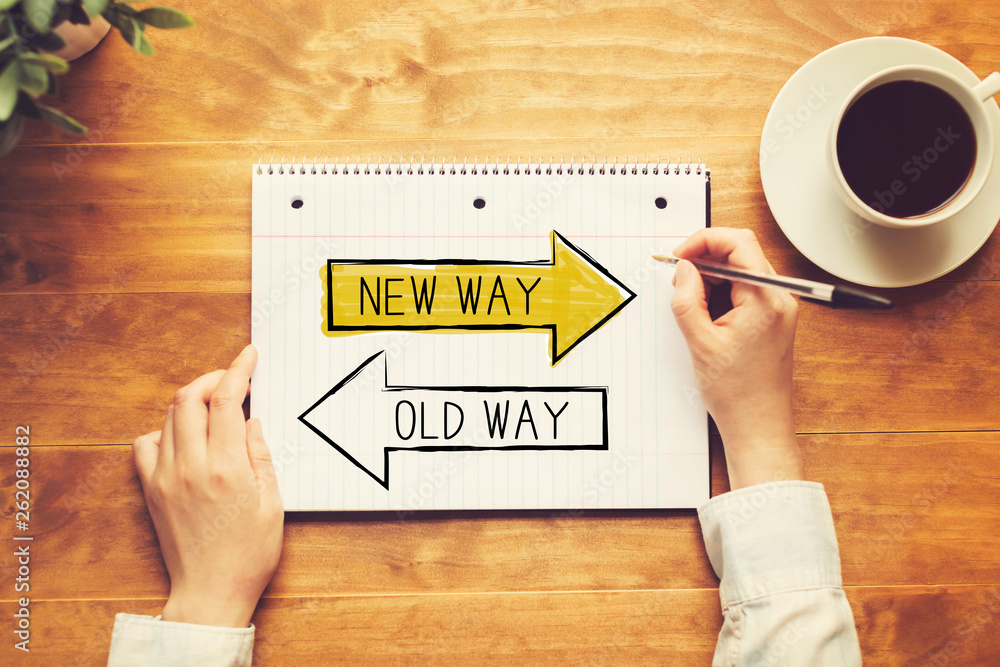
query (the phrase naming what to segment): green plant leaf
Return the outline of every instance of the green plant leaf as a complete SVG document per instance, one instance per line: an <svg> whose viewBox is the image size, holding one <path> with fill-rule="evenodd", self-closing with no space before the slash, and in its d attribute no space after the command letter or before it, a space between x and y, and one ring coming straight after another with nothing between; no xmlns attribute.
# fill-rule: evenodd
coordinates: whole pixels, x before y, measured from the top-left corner
<svg viewBox="0 0 1000 667"><path fill-rule="evenodd" d="M114 7L117 12L123 17L136 18L138 14L137 10L129 6L117 2ZM137 19L134 23L133 28L138 27L139 30L144 32L146 27L145 23Z"/></svg>
<svg viewBox="0 0 1000 667"><path fill-rule="evenodd" d="M22 59L20 62L20 69L19 84L21 89L33 97L37 97L45 92L48 86L48 73L46 69L37 63L29 62Z"/></svg>
<svg viewBox="0 0 1000 667"><path fill-rule="evenodd" d="M90 25L90 17L81 4L73 4L71 7L71 11L69 19L71 23L78 25Z"/></svg>
<svg viewBox="0 0 1000 667"><path fill-rule="evenodd" d="M0 121L7 121L11 116L17 100L19 67L17 61L11 61L0 75Z"/></svg>
<svg viewBox="0 0 1000 667"><path fill-rule="evenodd" d="M40 33L36 35L29 40L30 45L47 51L54 52L58 51L66 46L65 42L59 35L54 32L50 32L45 34Z"/></svg>
<svg viewBox="0 0 1000 667"><path fill-rule="evenodd" d="M153 48L145 34L141 31L136 33L139 40L139 44L137 51L142 54L151 57L153 56Z"/></svg>
<svg viewBox="0 0 1000 667"><path fill-rule="evenodd" d="M164 7L155 7L141 10L135 17L147 24L160 29L171 29L191 27L194 26L194 21L188 15L181 11L172 8Z"/></svg>
<svg viewBox="0 0 1000 667"><path fill-rule="evenodd" d="M13 43L17 41L18 35L14 34L9 36L6 38L0 41L0 52L1 52Z"/></svg>
<svg viewBox="0 0 1000 667"><path fill-rule="evenodd" d="M40 33L48 33L51 28L51 21L56 9L56 0L23 0L22 5L24 14L30 24Z"/></svg>
<svg viewBox="0 0 1000 667"><path fill-rule="evenodd" d="M74 134L80 134L88 132L87 128L72 118L53 108L40 104L36 105L41 113L41 118L47 122L67 132Z"/></svg>
<svg viewBox="0 0 1000 667"><path fill-rule="evenodd" d="M133 40L132 45L134 50L141 53L142 38L143 36L140 24L133 18L129 17L128 19L131 23L133 32Z"/></svg>
<svg viewBox="0 0 1000 667"><path fill-rule="evenodd" d="M103 15L110 23L118 29L122 37L128 44L134 48L135 36L135 30L133 26L133 22L131 18L116 11L110 7Z"/></svg>
<svg viewBox="0 0 1000 667"><path fill-rule="evenodd" d="M17 143L21 135L24 125L24 118L17 114L13 114L4 125L2 133L0 136L0 157L4 156L12 150Z"/></svg>
<svg viewBox="0 0 1000 667"><path fill-rule="evenodd" d="M56 10L49 22L50 29L58 26L69 19L71 15L73 7L67 4L63 4L62 0L57 0Z"/></svg>
<svg viewBox="0 0 1000 667"><path fill-rule="evenodd" d="M20 0L0 0L0 11L3 11L9 9L15 5Z"/></svg>
<svg viewBox="0 0 1000 667"><path fill-rule="evenodd" d="M23 62L29 62L38 64L53 74L60 75L67 73L69 70L69 66L68 62L61 58L52 54L42 53L23 53L19 59Z"/></svg>
<svg viewBox="0 0 1000 667"><path fill-rule="evenodd" d="M28 118L41 119L41 112L38 106L30 96L22 91L18 95L17 102L15 108L15 112Z"/></svg>
<svg viewBox="0 0 1000 667"><path fill-rule="evenodd" d="M108 0L82 0L82 6L91 17L97 16L104 12L108 4Z"/></svg>

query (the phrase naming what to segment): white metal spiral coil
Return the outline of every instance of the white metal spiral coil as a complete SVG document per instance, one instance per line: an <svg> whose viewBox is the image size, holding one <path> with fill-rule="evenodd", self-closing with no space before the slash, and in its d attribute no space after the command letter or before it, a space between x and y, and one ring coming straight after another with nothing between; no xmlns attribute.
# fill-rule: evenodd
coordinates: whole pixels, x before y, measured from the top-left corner
<svg viewBox="0 0 1000 667"><path fill-rule="evenodd" d="M616 158L609 164L606 158L600 162L596 160L566 161L561 157L557 163L554 158L533 162L530 157L525 164L519 159L515 164L508 158L503 162L498 158L480 163L477 156L471 164L466 156L461 163L454 157L450 164L446 161L427 161L422 157L418 163L414 157L388 160L358 157L352 161L351 156L344 159L324 157L321 163L317 155L310 163L305 157L298 161L294 156L289 163L286 158L259 159L256 173L260 175L310 174L331 175L359 174L392 175L422 175L426 174L451 175L512 175L530 174L541 175L584 174L595 175L682 174L701 174L707 171L703 162L690 159L686 161L639 160L618 162Z"/></svg>

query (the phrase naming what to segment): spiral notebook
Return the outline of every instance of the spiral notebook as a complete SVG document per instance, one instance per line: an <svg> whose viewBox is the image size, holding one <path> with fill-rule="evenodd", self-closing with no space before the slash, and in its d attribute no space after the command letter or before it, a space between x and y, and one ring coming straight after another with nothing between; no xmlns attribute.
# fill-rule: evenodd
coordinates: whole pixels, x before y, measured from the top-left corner
<svg viewBox="0 0 1000 667"><path fill-rule="evenodd" d="M252 380L251 413L262 421L286 510L395 510L400 516L431 509L539 509L575 511L603 508L691 508L709 498L708 416L697 391L687 348L670 311L673 269L652 259L710 223L710 175L704 164L684 163L397 163L336 161L313 164L282 161L253 165L251 339L261 355Z"/></svg>

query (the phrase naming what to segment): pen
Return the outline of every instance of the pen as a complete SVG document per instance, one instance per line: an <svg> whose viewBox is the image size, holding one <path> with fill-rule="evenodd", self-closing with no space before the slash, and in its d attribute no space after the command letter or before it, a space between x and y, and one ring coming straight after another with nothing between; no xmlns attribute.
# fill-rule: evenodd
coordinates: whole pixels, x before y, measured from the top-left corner
<svg viewBox="0 0 1000 667"><path fill-rule="evenodd" d="M807 300L834 307L876 308L885 309L892 307L892 302L886 298L843 285L834 285L808 280L763 273L735 268L727 265L705 260L689 260L702 275L723 278L728 280L784 289L790 293L803 297ZM676 266L678 259L667 255L653 255L654 259Z"/></svg>

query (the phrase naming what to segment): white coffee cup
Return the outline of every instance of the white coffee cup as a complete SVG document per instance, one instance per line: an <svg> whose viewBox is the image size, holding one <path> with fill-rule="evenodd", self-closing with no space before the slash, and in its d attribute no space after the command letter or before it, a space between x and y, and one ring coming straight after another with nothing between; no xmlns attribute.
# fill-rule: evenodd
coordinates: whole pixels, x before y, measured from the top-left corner
<svg viewBox="0 0 1000 667"><path fill-rule="evenodd" d="M893 228L914 228L933 224L952 217L971 203L982 189L991 171L994 155L994 139L993 130L985 106L1000 89L1000 73L994 72L974 86L970 86L945 71L935 68L915 65L895 67L883 70L865 79L850 93L835 115L831 128L828 144L828 164L831 171L835 190L847 206L860 217L877 224ZM933 85L946 92L962 106L971 121L976 138L976 158L970 175L963 188L944 205L926 214L904 218L890 216L869 206L851 189L840 167L837 148L837 139L842 119L852 104L867 92L881 85L896 81L919 81Z"/></svg>

